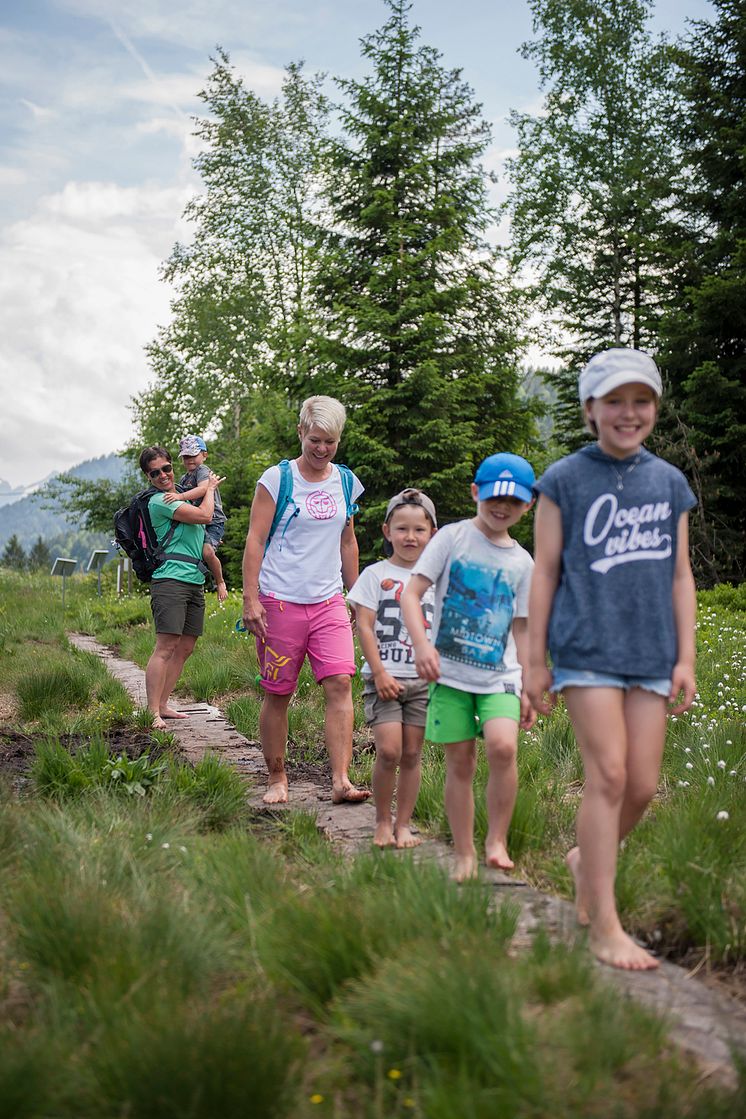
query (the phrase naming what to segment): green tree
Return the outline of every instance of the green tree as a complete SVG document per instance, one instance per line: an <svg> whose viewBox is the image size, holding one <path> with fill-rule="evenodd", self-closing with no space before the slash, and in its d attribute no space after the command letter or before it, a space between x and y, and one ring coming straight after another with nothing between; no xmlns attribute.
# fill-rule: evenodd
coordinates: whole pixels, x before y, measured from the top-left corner
<svg viewBox="0 0 746 1119"><path fill-rule="evenodd" d="M702 505L694 524L693 540L699 582L710 584L721 580L740 581L746 574L746 181L743 174L746 143L746 5L742 0L713 0L715 15L713 22L697 21L679 57L684 108L680 122L681 142L687 153L687 174L679 200L680 219L676 229L676 281L681 295L662 323L661 361L675 405L664 417L663 433L681 465L698 480Z"/></svg>
<svg viewBox="0 0 746 1119"><path fill-rule="evenodd" d="M512 247L516 264L527 266L533 279L530 289L537 308L551 325L545 340L564 363L564 371L557 376L557 432L569 448L582 441L575 385L576 372L592 353L614 344L655 350L661 315L676 295L670 280L669 224L681 170L681 152L673 137L672 123L676 102L672 48L664 40L654 41L647 27L652 0L530 0L537 39L523 45L523 55L537 63L545 101L538 115L513 113L512 120L518 132L518 155L508 164L512 187L509 205L512 222Z"/></svg>
<svg viewBox="0 0 746 1119"><path fill-rule="evenodd" d="M48 544L44 541L43 537L39 536L31 548L28 555L28 569L31 571L50 570L51 566L51 553Z"/></svg>
<svg viewBox="0 0 746 1119"><path fill-rule="evenodd" d="M156 383L135 400L135 416L141 443L174 441L188 430L216 432L235 442L252 422L256 395L267 389L296 396L302 392L309 375L308 341L313 302L309 294L318 207L317 182L327 110L318 77L306 78L299 65L288 66L281 97L268 104L244 86L223 50L219 50L202 97L209 115L197 121L196 134L204 146L195 163L205 190L187 206L185 215L195 230L190 245L177 245L163 270L163 276L176 290L171 319L148 349Z"/></svg>
<svg viewBox="0 0 746 1119"><path fill-rule="evenodd" d="M481 162L491 135L459 71L445 69L438 51L418 43L419 29L408 21L411 5L405 0L385 0L390 15L382 27L362 40L362 53L372 70L364 79L338 82L347 100L339 109L344 136L331 147L326 193L332 219L316 286L324 317L316 382L321 390L340 396L351 409L342 451L365 481L366 495L362 518L368 549L379 536L378 526L388 496L409 484L427 487L444 519L463 514L469 506L468 486L476 462L498 449L524 450L532 432L531 413L518 394L516 326L511 288L501 277L497 255L485 239L494 217L487 200L488 177Z"/></svg>
<svg viewBox="0 0 746 1119"><path fill-rule="evenodd" d="M20 571L26 570L27 566L27 557L25 551L16 534L13 534L7 542L0 559L0 563L4 566Z"/></svg>

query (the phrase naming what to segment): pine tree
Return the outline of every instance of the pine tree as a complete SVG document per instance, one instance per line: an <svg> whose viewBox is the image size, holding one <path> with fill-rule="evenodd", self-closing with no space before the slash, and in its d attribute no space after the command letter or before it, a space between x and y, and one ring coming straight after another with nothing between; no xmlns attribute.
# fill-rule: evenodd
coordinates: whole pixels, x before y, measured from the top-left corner
<svg viewBox="0 0 746 1119"><path fill-rule="evenodd" d="M676 407L666 413L662 432L680 464L697 478L702 507L693 524L695 563L700 584L746 577L746 183L742 159L746 144L746 4L741 0L714 0L715 20L696 22L680 61L685 108L681 125L681 142L688 153L687 189L678 199L681 219L676 232L676 280L682 295L663 322L661 360Z"/></svg>
<svg viewBox="0 0 746 1119"><path fill-rule="evenodd" d="M35 571L48 570L51 566L51 554L48 546L43 537L39 536L30 550L28 556L28 570Z"/></svg>
<svg viewBox="0 0 746 1119"><path fill-rule="evenodd" d="M13 570L22 571L26 570L27 564L27 559L25 551L19 540L17 535L13 534L9 539L0 558L0 564Z"/></svg>
<svg viewBox="0 0 746 1119"><path fill-rule="evenodd" d="M411 5L404 0L386 0L390 15L383 27L362 40L362 53L372 70L363 80L339 82L347 101L339 110L345 135L332 149L327 195L335 231L328 236L317 291L326 318L319 342L318 389L342 397L350 409L343 450L365 481L366 493L362 522L368 528L367 547L373 546L387 498L405 486L420 485L431 494L444 520L469 512L468 484L479 459L498 450L524 450L532 433L531 411L519 397L513 298L485 236L494 218L487 201L487 176L481 162L491 135L460 72L444 69L438 51L418 43L419 29L408 21Z"/></svg>
<svg viewBox="0 0 746 1119"><path fill-rule="evenodd" d="M651 0L530 0L537 39L524 45L523 56L536 60L545 97L540 115L513 113L512 120L518 132L518 155L508 165L513 187L509 205L512 221L512 244L516 263L532 268L535 305L553 325L548 339L565 367L556 377L558 434L570 449L583 440L576 391L577 371L594 352L614 345L655 350L661 314L676 296L669 279L668 228L681 168L681 150L671 139L676 98L672 49L663 41L655 42L647 29Z"/></svg>

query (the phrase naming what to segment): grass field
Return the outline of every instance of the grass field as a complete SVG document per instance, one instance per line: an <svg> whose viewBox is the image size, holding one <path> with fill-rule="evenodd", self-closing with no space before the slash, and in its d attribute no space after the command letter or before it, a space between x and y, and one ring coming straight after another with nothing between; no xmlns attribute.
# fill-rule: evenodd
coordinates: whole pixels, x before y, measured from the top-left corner
<svg viewBox="0 0 746 1119"><path fill-rule="evenodd" d="M694 1067L671 1051L664 1023L610 994L583 950L553 946L540 934L529 951L517 955L510 944L516 913L491 907L492 892L477 883L456 887L438 869L375 851L351 861L337 856L303 813L272 823L249 815L238 776L211 757L195 769L174 758L167 736L153 735L130 756L107 747L117 734L141 735L147 724L97 661L68 647L63 629L84 629L143 665L153 645L147 598L96 597L94 580L73 580L64 627L57 581L0 573L0 721L37 743L30 784L6 783L0 810L0 1119L278 1116L498 1118L683 1116L722 1119L746 1112L746 1080L736 1096L707 1086ZM668 953L736 969L744 958L744 686L744 592L722 588L700 597L698 707L670 725L661 789L648 818L621 854L619 899L627 921ZM537 884L568 892L563 856L571 837L580 779L577 753L565 714L559 711L521 739L521 790L510 841L522 872ZM233 630L239 607L232 597L225 611L213 609L184 683L196 697L218 703L242 731L256 738L258 705L253 647ZM292 756L322 762L318 689L304 676L291 721ZM422 825L444 834L441 753L429 746L418 813ZM364 778L371 762L367 734L358 720L356 774Z"/></svg>

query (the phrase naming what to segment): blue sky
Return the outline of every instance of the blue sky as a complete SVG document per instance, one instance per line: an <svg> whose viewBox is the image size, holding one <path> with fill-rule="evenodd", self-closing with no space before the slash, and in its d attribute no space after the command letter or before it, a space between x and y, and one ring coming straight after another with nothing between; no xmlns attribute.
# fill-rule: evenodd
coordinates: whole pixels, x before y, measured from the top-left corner
<svg viewBox="0 0 746 1119"><path fill-rule="evenodd" d="M387 11L379 0L56 0L0 0L0 362L5 433L0 454L0 479L28 486L51 472L120 447L131 435L130 397L148 384L150 375L143 349L169 314L169 290L158 278L159 266L175 242L190 236L181 215L188 198L200 189L191 162L197 152L190 117L202 107L196 96L211 68L210 56L220 43L255 92L270 98L278 93L285 64L303 58L308 69L349 78L363 73L358 40L383 22ZM511 109L536 110L541 102L534 67L519 56L519 45L532 34L528 0L415 0L412 18L422 29L422 40L442 52L446 65L461 68L494 128L489 163L498 173L514 139L505 118ZM688 18L711 18L712 8L705 0L658 0L652 27L675 35L685 31Z"/></svg>

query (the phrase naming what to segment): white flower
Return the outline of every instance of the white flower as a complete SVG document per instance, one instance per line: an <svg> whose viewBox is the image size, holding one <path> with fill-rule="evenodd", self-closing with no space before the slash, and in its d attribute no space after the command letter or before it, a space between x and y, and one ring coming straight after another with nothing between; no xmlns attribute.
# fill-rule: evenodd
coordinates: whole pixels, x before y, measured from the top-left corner
<svg viewBox="0 0 746 1119"><path fill-rule="evenodd" d="M184 846L180 845L178 849L179 849L179 851L183 853L187 853L187 848Z"/></svg>
<svg viewBox="0 0 746 1119"><path fill-rule="evenodd" d="M710 787L715 785L715 781L714 777L710 776L709 775L707 779L707 783Z"/></svg>
<svg viewBox="0 0 746 1119"><path fill-rule="evenodd" d="M153 837L151 833L147 833L145 837L146 842L151 842Z"/></svg>
<svg viewBox="0 0 746 1119"><path fill-rule="evenodd" d="M170 847L170 843L166 842L165 842L161 844L161 847L164 849L169 849Z"/></svg>
<svg viewBox="0 0 746 1119"><path fill-rule="evenodd" d="M732 740L729 739L725 741L727 745L732 745Z"/></svg>
<svg viewBox="0 0 746 1119"><path fill-rule="evenodd" d="M717 813L716 819L719 821L724 821L729 819L729 814L726 810L722 810Z"/></svg>
<svg viewBox="0 0 746 1119"><path fill-rule="evenodd" d="M737 775L737 771L734 769L733 769L729 771L729 775L731 776L735 776Z"/></svg>
<svg viewBox="0 0 746 1119"><path fill-rule="evenodd" d="M691 762L687 762L685 768L687 768L689 770L693 770L694 767L692 763Z"/></svg>
<svg viewBox="0 0 746 1119"><path fill-rule="evenodd" d="M384 1044L382 1040L378 1039L371 1040L370 1047L373 1053L379 1054L383 1052L384 1048Z"/></svg>
<svg viewBox="0 0 746 1119"><path fill-rule="evenodd" d="M689 787L690 783L687 781L683 780L679 780L677 783L678 787Z"/></svg>
<svg viewBox="0 0 746 1119"><path fill-rule="evenodd" d="M725 761L721 759L722 760L718 760L717 764L718 768L723 769L725 769L726 765Z"/></svg>
<svg viewBox="0 0 746 1119"><path fill-rule="evenodd" d="M687 754L691 754L691 749L688 747L686 747L684 751Z"/></svg>

